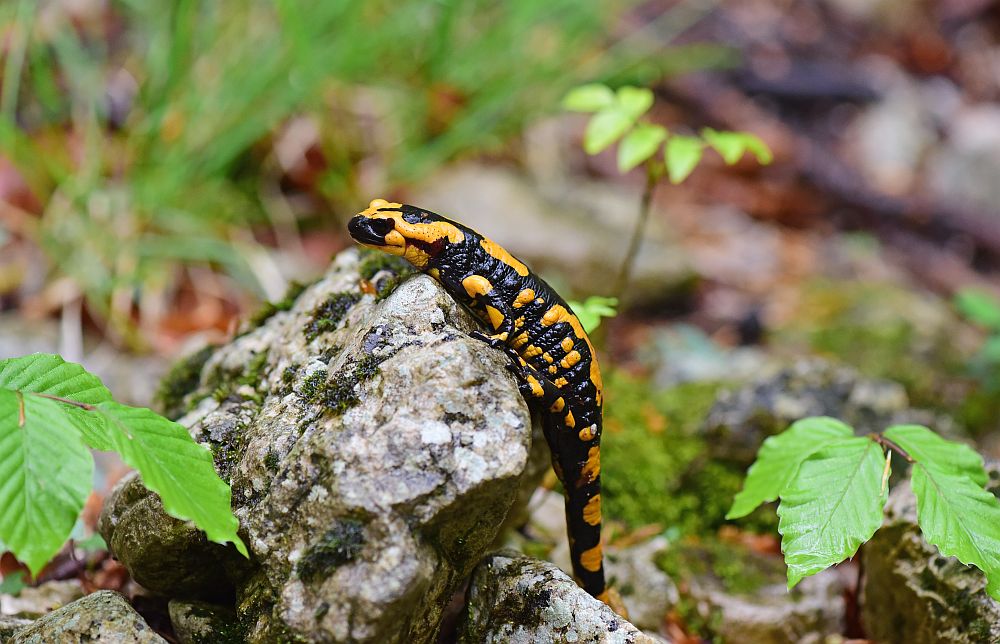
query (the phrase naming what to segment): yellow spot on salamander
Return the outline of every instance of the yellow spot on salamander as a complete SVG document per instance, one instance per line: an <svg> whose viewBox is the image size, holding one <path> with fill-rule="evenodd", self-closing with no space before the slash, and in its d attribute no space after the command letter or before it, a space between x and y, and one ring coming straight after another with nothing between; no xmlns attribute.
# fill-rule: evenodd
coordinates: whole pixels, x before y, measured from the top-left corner
<svg viewBox="0 0 1000 644"><path fill-rule="evenodd" d="M515 350L519 350L522 346L530 340L529 336L526 332L522 332L522 333L514 337L511 343L511 345Z"/></svg>
<svg viewBox="0 0 1000 644"><path fill-rule="evenodd" d="M470 275L462 280L462 285L470 297L474 297L487 294L493 290L493 286L486 277L478 275Z"/></svg>
<svg viewBox="0 0 1000 644"><path fill-rule="evenodd" d="M439 269L435 268L430 268L427 272L431 277L437 280L441 279L440 278L440 273Z"/></svg>
<svg viewBox="0 0 1000 644"><path fill-rule="evenodd" d="M572 411L568 411L564 418L564 421L567 427L571 428L575 428L575 419L572 413Z"/></svg>
<svg viewBox="0 0 1000 644"><path fill-rule="evenodd" d="M586 442L591 440L595 437L596 431L596 424L592 424L588 426L581 429L578 435L580 440Z"/></svg>
<svg viewBox="0 0 1000 644"><path fill-rule="evenodd" d="M547 352L546 352L542 354L543 359L548 363L550 363L554 362L554 360L552 356Z"/></svg>
<svg viewBox="0 0 1000 644"><path fill-rule="evenodd" d="M568 382L565 378L561 377L554 381L555 386L560 388L568 384Z"/></svg>
<svg viewBox="0 0 1000 644"><path fill-rule="evenodd" d="M515 258L505 249L495 242L485 238L480 241L481 245L488 254L514 269L520 276L527 276L529 272L528 268L520 261Z"/></svg>
<svg viewBox="0 0 1000 644"><path fill-rule="evenodd" d="M589 499L583 510L583 518L586 523L592 526L598 526L601 522L601 498L599 493Z"/></svg>
<svg viewBox="0 0 1000 644"><path fill-rule="evenodd" d="M521 291L515 299L512 305L515 308L520 308L531 302L535 297L535 293L532 289L528 288Z"/></svg>
<svg viewBox="0 0 1000 644"><path fill-rule="evenodd" d="M596 572L601 568L602 560L602 546L599 544L585 551L580 556L580 563L583 568L591 572Z"/></svg>
<svg viewBox="0 0 1000 644"><path fill-rule="evenodd" d="M580 478L576 483L577 487L582 487L596 480L600 473L600 451L599 447L595 445L589 449L587 461L581 471Z"/></svg>
<svg viewBox="0 0 1000 644"><path fill-rule="evenodd" d="M544 390L538 380L532 375L527 375L527 381L531 389L532 395L536 397L544 397Z"/></svg>
<svg viewBox="0 0 1000 644"><path fill-rule="evenodd" d="M579 362L581 358L581 354L578 351L574 350L568 353L560 362L560 364L564 369L568 369Z"/></svg>
<svg viewBox="0 0 1000 644"><path fill-rule="evenodd" d="M380 198L370 201L368 208L360 213L361 215L369 217L375 215L378 210L384 208L401 208L402 204L394 202L390 202Z"/></svg>
<svg viewBox="0 0 1000 644"><path fill-rule="evenodd" d="M543 350L539 347L534 345L530 345L523 351L522 357L527 358L534 357L541 354Z"/></svg>
<svg viewBox="0 0 1000 644"><path fill-rule="evenodd" d="M492 306L488 305L487 304L486 309L490 322L495 329L498 329L504 321L505 317L499 310Z"/></svg>
<svg viewBox="0 0 1000 644"><path fill-rule="evenodd" d="M558 367L557 366L553 364L548 367L548 372L553 375L554 375L559 372L558 371Z"/></svg>
<svg viewBox="0 0 1000 644"><path fill-rule="evenodd" d="M563 397L558 397L555 402L551 406L549 410L556 413L561 411L565 406L565 401Z"/></svg>
<svg viewBox="0 0 1000 644"><path fill-rule="evenodd" d="M562 340L561 345L563 351L567 353L574 349L574 342L572 338L567 337Z"/></svg>
<svg viewBox="0 0 1000 644"><path fill-rule="evenodd" d="M523 327L525 323L525 316L521 316L516 319L514 323L515 329L519 329Z"/></svg>

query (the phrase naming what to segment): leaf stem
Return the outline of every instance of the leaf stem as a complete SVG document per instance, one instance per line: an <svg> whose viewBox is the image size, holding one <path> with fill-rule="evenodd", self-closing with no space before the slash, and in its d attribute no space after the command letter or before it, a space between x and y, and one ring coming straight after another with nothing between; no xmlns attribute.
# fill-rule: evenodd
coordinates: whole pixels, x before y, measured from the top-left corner
<svg viewBox="0 0 1000 644"><path fill-rule="evenodd" d="M98 408L93 405L49 394L32 392L34 395L70 405L87 411L92 411Z"/></svg>
<svg viewBox="0 0 1000 644"><path fill-rule="evenodd" d="M652 162L648 162L646 166L647 174L645 187L642 195L637 219L632 234L628 248L621 265L613 294L619 301L623 301L622 296L630 278L632 270L642 239L649 213L652 199L659 176Z"/></svg>
<svg viewBox="0 0 1000 644"><path fill-rule="evenodd" d="M886 437L882 434L872 434L871 436L874 441L886 448L896 452L910 464L914 463L915 461L904 449L894 442Z"/></svg>

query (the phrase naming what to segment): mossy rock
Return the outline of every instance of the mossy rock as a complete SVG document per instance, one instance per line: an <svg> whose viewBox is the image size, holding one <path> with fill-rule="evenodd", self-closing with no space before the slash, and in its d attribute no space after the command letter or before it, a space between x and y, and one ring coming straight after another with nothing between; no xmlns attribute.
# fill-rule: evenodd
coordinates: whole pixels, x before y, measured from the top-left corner
<svg viewBox="0 0 1000 644"><path fill-rule="evenodd" d="M602 505L607 518L624 522L630 529L656 523L678 534L710 534L723 524L725 514L742 484L745 468L711 460L706 440L698 431L725 384L716 382L683 384L659 391L647 380L618 371L608 371L606 378L605 417L602 444ZM776 528L776 518L772 509L763 508L740 522L742 526L770 533Z"/></svg>

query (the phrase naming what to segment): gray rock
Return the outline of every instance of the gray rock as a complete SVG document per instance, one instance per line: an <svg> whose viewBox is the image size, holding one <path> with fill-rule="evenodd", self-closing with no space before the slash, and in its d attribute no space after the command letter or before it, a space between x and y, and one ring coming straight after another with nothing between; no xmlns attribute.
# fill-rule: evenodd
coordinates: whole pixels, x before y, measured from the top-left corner
<svg viewBox="0 0 1000 644"><path fill-rule="evenodd" d="M536 185L523 175L503 167L467 164L442 173L423 187L411 201L421 206L459 220L475 229L489 232L489 236L526 261L537 271L555 284L564 284L580 293L609 295L614 286L614 277L623 257L638 210L639 192L597 182L565 184L559 182ZM689 287L694 274L681 249L670 238L669 232L653 215L643 237L627 294L634 301L648 303L658 301Z"/></svg>
<svg viewBox="0 0 1000 644"><path fill-rule="evenodd" d="M112 591L98 591L50 613L15 634L10 640L10 644L49 644L56 642L67 644L90 642L100 642L104 644L167 644L165 640L154 632L142 618L128 603L122 595Z"/></svg>
<svg viewBox="0 0 1000 644"><path fill-rule="evenodd" d="M863 432L878 431L891 424L906 422L938 424L938 419L925 413L909 409L908 397L902 385L891 381L864 378L852 369L834 366L819 360L803 360L786 369L736 390L721 392L702 428L714 457L746 466L752 463L763 440L769 436L784 430L795 421L808 416L830 416L838 418Z"/></svg>
<svg viewBox="0 0 1000 644"><path fill-rule="evenodd" d="M619 590L623 603L627 609L630 622L645 631L655 631L661 628L670 609L677 605L680 598L678 589L673 580L656 566L655 558L670 546L666 537L659 536L645 542L625 548L608 548L605 567L609 578Z"/></svg>
<svg viewBox="0 0 1000 644"><path fill-rule="evenodd" d="M203 602L188 602L173 600L169 602L168 609L175 635L181 644L240 644L245 641L245 633L233 611L224 607Z"/></svg>
<svg viewBox="0 0 1000 644"><path fill-rule="evenodd" d="M476 323L430 278L418 275L381 300L360 291L359 270L371 277L371 262L384 262L384 255L363 259L355 249L339 254L327 274L290 304L210 355L201 371L196 389L182 398L183 408L192 410L179 421L214 451L217 469L232 485L234 510L241 522L241 534L253 553L253 570L226 569L236 589L236 609L252 643L300 638L325 641L424 642L434 639L444 606L492 542L518 492L529 455L531 424L526 405L504 367L507 358L467 336ZM145 502L120 503L116 495L107 501L107 543L117 544L119 530L135 535L176 525L127 510ZM159 567L153 548L114 549L137 578L149 576ZM218 575L179 560L186 570L178 577L203 590L218 582ZM206 550L189 559L196 563L205 552L223 553L216 544L205 544ZM176 597L180 588L160 588L160 592Z"/></svg>
<svg viewBox="0 0 1000 644"><path fill-rule="evenodd" d="M657 563L667 571L681 590L679 603L674 607L701 635L714 637L731 644L783 644L789 642L818 643L843 632L845 612L844 584L837 570L827 570L803 580L790 592L785 585L785 566L780 557L758 554L736 544L716 543L677 543L656 555Z"/></svg>
<svg viewBox="0 0 1000 644"><path fill-rule="evenodd" d="M503 551L487 556L475 571L469 588L466 620L461 625L459 641L470 644L512 643L517 644L542 644L572 642L587 643L653 643L661 640L644 634L601 602L588 595L567 575L552 564L533 559L512 551Z"/></svg>
<svg viewBox="0 0 1000 644"><path fill-rule="evenodd" d="M0 642L5 642L17 632L32 624L34 620L4 615L0 615Z"/></svg>
<svg viewBox="0 0 1000 644"><path fill-rule="evenodd" d="M992 104L981 104L958 110L948 122L948 136L946 144L936 147L929 163L929 181L932 188L937 192L953 199L978 204L991 212L1000 197L1000 120L1000 108Z"/></svg>
<svg viewBox="0 0 1000 644"><path fill-rule="evenodd" d="M862 592L862 619L869 637L879 641L915 644L947 643L966 644L1000 641L1000 604L985 593L986 580L981 572L960 562L955 557L943 557L937 549L924 540L916 523L916 502L908 480L896 485L890 495L883 525L861 549L865 573ZM991 476L988 486L995 495L1000 491L1000 463L992 462L986 467Z"/></svg>
<svg viewBox="0 0 1000 644"><path fill-rule="evenodd" d="M0 610L3 614L21 617L38 617L72 602L84 596L84 591L81 583L78 579L54 580L45 582L37 586L26 586L16 596L8 595L0 595Z"/></svg>

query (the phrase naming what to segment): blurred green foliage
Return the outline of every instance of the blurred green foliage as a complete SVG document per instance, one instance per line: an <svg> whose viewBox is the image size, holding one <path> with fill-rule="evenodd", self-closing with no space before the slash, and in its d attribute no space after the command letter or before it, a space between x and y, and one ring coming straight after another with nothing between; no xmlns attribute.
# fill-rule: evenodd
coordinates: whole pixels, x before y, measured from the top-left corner
<svg viewBox="0 0 1000 644"><path fill-rule="evenodd" d="M302 216L353 210L372 195L417 178L459 154L498 149L530 119L556 108L564 91L586 79L652 79L669 70L721 62L718 51L707 47L657 58L672 35L695 15L668 10L632 29L622 29L622 17L636 1L514 0L498 4L484 0L216 0L212 2L121 0L76 16L68 5L19 1L0 4L0 24L11 27L0 95L0 152L12 161L44 209L43 216L20 232L36 237L60 275L70 276L86 297L91 313L125 329L156 294L168 298L183 265L206 265L231 275L245 287L258 288L274 272L250 231L252 226L275 228L274 238L298 234ZM297 189L309 193L308 212L291 208L276 144L290 121L304 115L317 124L314 144L323 158L318 175Z"/></svg>
<svg viewBox="0 0 1000 644"><path fill-rule="evenodd" d="M1000 298L984 290L973 288L964 288L956 294L954 300L956 308L969 321L983 328L988 334L981 347L969 362L969 368L973 375L982 382L989 394L1000 394Z"/></svg>

